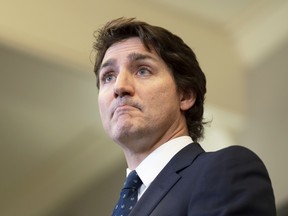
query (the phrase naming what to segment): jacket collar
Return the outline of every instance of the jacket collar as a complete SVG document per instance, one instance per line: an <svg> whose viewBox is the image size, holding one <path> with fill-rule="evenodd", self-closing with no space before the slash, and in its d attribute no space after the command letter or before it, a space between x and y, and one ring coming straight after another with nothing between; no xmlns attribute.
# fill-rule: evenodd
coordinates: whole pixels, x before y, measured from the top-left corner
<svg viewBox="0 0 288 216"><path fill-rule="evenodd" d="M198 155L204 152L204 151L198 143L192 143L185 147L176 154L171 160L163 169L155 179L144 193L135 206L129 216L146 216L150 214L160 201L169 191L181 177L178 173L180 171L191 165L195 159Z"/></svg>

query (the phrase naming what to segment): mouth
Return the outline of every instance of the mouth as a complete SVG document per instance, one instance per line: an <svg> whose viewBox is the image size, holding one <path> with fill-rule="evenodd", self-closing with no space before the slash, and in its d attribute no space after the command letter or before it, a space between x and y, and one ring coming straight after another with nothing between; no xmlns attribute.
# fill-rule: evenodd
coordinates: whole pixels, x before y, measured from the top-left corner
<svg viewBox="0 0 288 216"><path fill-rule="evenodd" d="M121 112L126 112L131 111L137 109L135 107L128 105L120 105L122 106L118 106L115 110L114 113Z"/></svg>
<svg viewBox="0 0 288 216"><path fill-rule="evenodd" d="M131 102L127 103L117 103L113 106L111 114L112 116L113 117L115 113L119 114L133 112L131 111L140 110L141 112L141 109L139 105L139 104Z"/></svg>

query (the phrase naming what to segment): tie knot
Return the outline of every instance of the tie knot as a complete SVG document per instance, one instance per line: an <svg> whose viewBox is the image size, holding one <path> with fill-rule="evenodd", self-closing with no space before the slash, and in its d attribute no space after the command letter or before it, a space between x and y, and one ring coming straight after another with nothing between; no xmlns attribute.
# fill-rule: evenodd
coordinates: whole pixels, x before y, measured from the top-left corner
<svg viewBox="0 0 288 216"><path fill-rule="evenodd" d="M138 189L142 184L142 182L137 173L134 169L133 171L131 171L126 179L125 183L124 184L124 188L127 189L131 188L136 189Z"/></svg>

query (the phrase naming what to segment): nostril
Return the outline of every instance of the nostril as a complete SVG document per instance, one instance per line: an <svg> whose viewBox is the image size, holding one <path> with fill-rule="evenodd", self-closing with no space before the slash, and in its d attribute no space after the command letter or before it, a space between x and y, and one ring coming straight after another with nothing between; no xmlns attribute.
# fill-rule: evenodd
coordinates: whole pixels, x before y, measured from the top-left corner
<svg viewBox="0 0 288 216"><path fill-rule="evenodd" d="M130 92L128 88L114 88L114 96L117 97L131 96L132 94L131 90Z"/></svg>
<svg viewBox="0 0 288 216"><path fill-rule="evenodd" d="M127 95L132 96L134 93L134 85L132 83L126 84L128 83L124 84L121 84L121 86L118 82L118 84L115 84L114 89L113 88L115 97L118 97L129 96Z"/></svg>
<svg viewBox="0 0 288 216"><path fill-rule="evenodd" d="M128 70L122 70L122 71L118 73L116 80L113 87L115 97L121 97L130 95L131 97L134 93L134 80L131 74Z"/></svg>

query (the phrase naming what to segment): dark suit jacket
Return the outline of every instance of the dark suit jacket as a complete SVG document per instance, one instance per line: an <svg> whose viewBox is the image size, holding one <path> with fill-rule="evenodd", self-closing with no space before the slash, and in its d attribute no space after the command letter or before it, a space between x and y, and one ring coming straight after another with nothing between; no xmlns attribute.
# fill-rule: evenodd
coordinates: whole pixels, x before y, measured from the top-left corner
<svg viewBox="0 0 288 216"><path fill-rule="evenodd" d="M261 160L251 151L243 147L237 146L230 147L214 152L205 152L196 142L187 146L175 155L171 160L159 174L139 200L129 216L232 216L276 216L274 195L269 177L265 167Z"/></svg>

